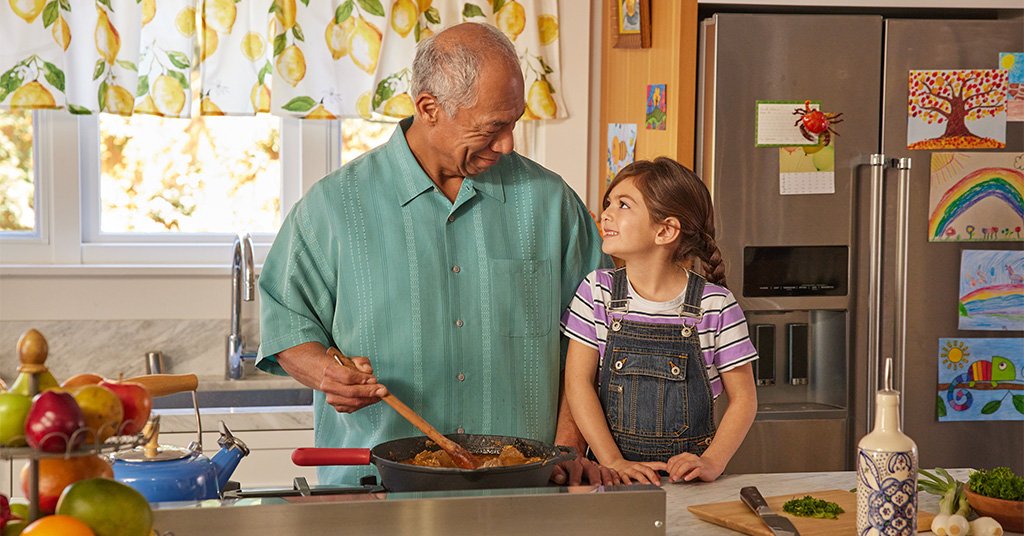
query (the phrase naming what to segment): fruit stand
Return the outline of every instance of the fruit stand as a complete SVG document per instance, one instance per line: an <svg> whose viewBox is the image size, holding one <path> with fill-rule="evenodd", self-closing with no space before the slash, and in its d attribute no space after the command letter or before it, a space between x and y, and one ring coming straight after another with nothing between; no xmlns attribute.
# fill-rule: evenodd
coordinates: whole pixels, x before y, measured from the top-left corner
<svg viewBox="0 0 1024 536"><path fill-rule="evenodd" d="M32 403L23 419L8 419L25 423L20 436L16 430L5 430L0 436L0 460L25 459L30 460L22 475L23 485L27 481L26 495L29 501L29 514L26 523L31 523L46 513L53 513L57 497L45 497L47 504L41 510L40 483L40 465L60 466L53 472L69 480L98 477L113 478L113 472L109 463L99 456L144 445L149 439L148 432L140 430L148 419L149 409L145 411L146 418L139 423L127 418L97 423L92 418L88 419L71 394L72 388L66 384L60 389L45 364L49 348L45 339L37 330L29 330L18 340L19 375L9 392L13 406L24 405L19 397L27 397ZM91 394L81 386L74 393L86 392L81 399L84 407L92 403L84 401Z"/></svg>

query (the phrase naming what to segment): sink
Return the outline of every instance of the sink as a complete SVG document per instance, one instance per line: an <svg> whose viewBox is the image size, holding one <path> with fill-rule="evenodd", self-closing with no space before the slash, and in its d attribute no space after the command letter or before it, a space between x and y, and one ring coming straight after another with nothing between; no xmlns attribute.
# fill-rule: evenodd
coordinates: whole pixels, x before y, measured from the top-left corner
<svg viewBox="0 0 1024 536"><path fill-rule="evenodd" d="M198 401L200 409L218 407L257 407L280 406L307 406L312 404L313 398L313 390L306 388L292 388L290 389L223 390L197 391ZM153 409L193 408L193 402L191 392L182 392L153 399Z"/></svg>

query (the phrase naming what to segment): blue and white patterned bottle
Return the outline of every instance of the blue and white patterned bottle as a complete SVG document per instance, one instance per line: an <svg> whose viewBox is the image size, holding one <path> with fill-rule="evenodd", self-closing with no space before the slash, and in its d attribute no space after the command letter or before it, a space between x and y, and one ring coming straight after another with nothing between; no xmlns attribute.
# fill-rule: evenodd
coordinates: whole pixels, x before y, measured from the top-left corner
<svg viewBox="0 0 1024 536"><path fill-rule="evenodd" d="M857 536L914 536L917 532L917 501L918 451L915 442L902 433L899 415L899 392L892 389L892 359L888 358L885 367L885 388L876 394L877 413L873 431L862 438L857 448Z"/></svg>

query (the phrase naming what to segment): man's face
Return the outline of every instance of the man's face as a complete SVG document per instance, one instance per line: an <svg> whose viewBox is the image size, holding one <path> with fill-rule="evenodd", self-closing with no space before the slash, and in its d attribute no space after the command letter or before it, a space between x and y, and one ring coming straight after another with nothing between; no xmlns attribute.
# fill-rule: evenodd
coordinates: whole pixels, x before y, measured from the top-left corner
<svg viewBox="0 0 1024 536"><path fill-rule="evenodd" d="M441 164L443 175L450 177L471 177L482 173L497 162L502 155L510 153L514 147L512 132L516 122L525 111L524 84L520 71L505 68L499 63L483 67L477 82L477 101L474 106L459 110L452 119L443 110L439 110L437 122L431 134L432 145Z"/></svg>

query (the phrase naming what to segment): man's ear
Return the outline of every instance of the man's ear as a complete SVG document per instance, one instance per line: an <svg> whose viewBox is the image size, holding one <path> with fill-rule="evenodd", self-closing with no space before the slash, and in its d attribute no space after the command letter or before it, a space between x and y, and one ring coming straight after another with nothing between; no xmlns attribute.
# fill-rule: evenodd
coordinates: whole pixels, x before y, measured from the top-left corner
<svg viewBox="0 0 1024 536"><path fill-rule="evenodd" d="M681 235L681 226L679 220L674 217L669 217L660 224L657 234L655 238L656 244L663 245L671 244L673 242Z"/></svg>
<svg viewBox="0 0 1024 536"><path fill-rule="evenodd" d="M443 113L435 96L427 92L423 91L418 94L414 102L417 119L422 121L427 124L432 125L436 124L439 113Z"/></svg>

